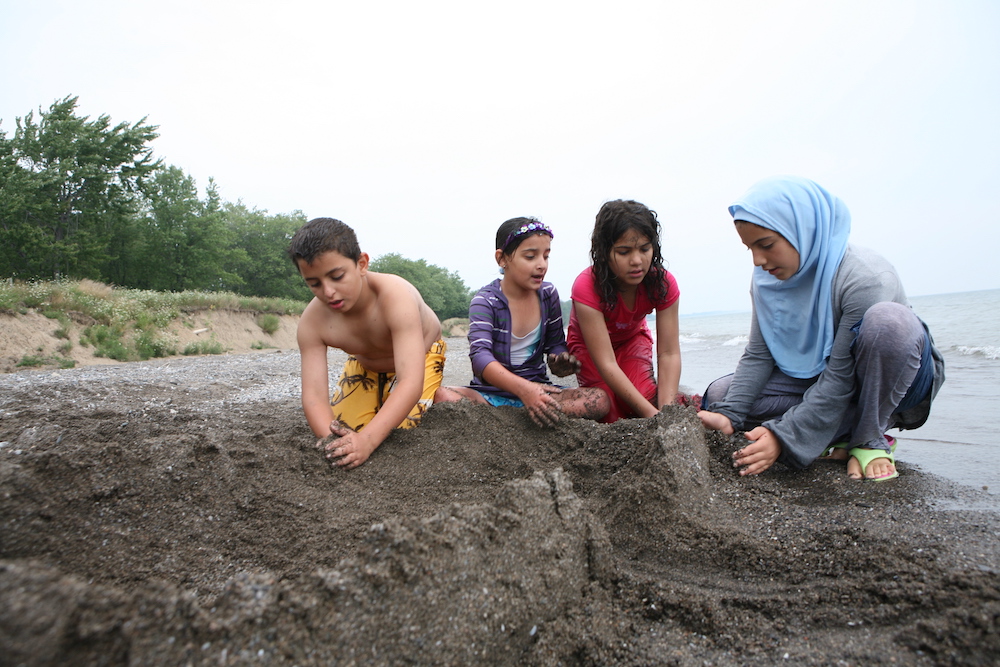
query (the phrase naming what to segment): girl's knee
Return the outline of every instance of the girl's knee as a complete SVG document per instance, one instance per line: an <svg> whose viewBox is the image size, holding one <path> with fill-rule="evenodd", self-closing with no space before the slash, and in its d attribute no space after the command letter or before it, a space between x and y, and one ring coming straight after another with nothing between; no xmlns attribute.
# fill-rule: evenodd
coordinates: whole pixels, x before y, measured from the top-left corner
<svg viewBox="0 0 1000 667"><path fill-rule="evenodd" d="M708 406L713 403L721 401L725 398L732 381L734 375L730 374L714 381L707 387L703 395L702 406Z"/></svg>
<svg viewBox="0 0 1000 667"><path fill-rule="evenodd" d="M456 402L462 400L463 395L449 387L442 386L437 389L433 398L433 403Z"/></svg>
<svg viewBox="0 0 1000 667"><path fill-rule="evenodd" d="M906 306L897 303L886 302L873 305L865 314L853 350L854 357L860 362L866 358L903 359L914 357L919 359L926 340L926 333L918 317Z"/></svg>
<svg viewBox="0 0 1000 667"><path fill-rule="evenodd" d="M590 399L593 412L596 416L592 417L594 419L600 419L607 415L612 406L611 400L607 392L599 388L593 388Z"/></svg>
<svg viewBox="0 0 1000 667"><path fill-rule="evenodd" d="M556 395L556 399L561 405L563 410L572 416L581 417L587 419L599 420L606 416L611 408L611 402L606 392L599 388L574 388L565 390L561 393Z"/></svg>
<svg viewBox="0 0 1000 667"><path fill-rule="evenodd" d="M880 302L871 306L864 314L862 327L870 326L879 328L909 326L917 317L908 306L894 302Z"/></svg>

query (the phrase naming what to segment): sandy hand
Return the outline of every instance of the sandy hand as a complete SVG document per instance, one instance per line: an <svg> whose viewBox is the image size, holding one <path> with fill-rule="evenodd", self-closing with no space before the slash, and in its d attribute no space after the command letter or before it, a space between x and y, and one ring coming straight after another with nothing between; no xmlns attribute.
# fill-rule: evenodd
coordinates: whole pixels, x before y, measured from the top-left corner
<svg viewBox="0 0 1000 667"><path fill-rule="evenodd" d="M555 386L539 383L533 383L533 392L529 395L522 396L521 399L531 419L538 425L544 427L554 426L560 419L562 415L561 407L552 395L561 393L561 389Z"/></svg>
<svg viewBox="0 0 1000 667"><path fill-rule="evenodd" d="M547 361L549 369L555 376L562 377L580 372L581 366L581 362L573 355L567 351L559 354L548 354Z"/></svg>
<svg viewBox="0 0 1000 667"><path fill-rule="evenodd" d="M349 469L359 466L367 460L375 448L366 436L335 420L330 423L331 435L327 436L318 442L317 446L323 450L325 456L332 466L337 466Z"/></svg>
<svg viewBox="0 0 1000 667"><path fill-rule="evenodd" d="M740 476L759 474L770 468L781 454L780 442L769 429L759 426L754 429L743 434L751 443L732 454L733 466L740 469Z"/></svg>

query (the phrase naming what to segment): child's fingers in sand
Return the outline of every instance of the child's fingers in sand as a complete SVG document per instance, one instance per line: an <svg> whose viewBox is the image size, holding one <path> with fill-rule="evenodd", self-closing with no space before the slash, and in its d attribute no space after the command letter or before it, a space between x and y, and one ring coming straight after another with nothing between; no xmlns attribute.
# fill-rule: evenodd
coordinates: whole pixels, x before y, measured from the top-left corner
<svg viewBox="0 0 1000 667"><path fill-rule="evenodd" d="M350 433L354 433L355 431L337 420L332 420L330 426L331 433L338 437L343 437Z"/></svg>
<svg viewBox="0 0 1000 667"><path fill-rule="evenodd" d="M721 431L724 435L732 435L735 431L730 419L724 415L719 413L702 410L697 413L705 429Z"/></svg>
<svg viewBox="0 0 1000 667"><path fill-rule="evenodd" d="M557 423L561 417L561 409L554 395L563 392L559 387L540 383L533 383L533 392L526 392L522 400L528 412L530 418L539 426L550 427Z"/></svg>
<svg viewBox="0 0 1000 667"><path fill-rule="evenodd" d="M322 442L324 443L325 456L331 465L349 469L359 466L369 458L374 448L364 435L357 432L336 420L331 422L330 428L332 437L325 438Z"/></svg>
<svg viewBox="0 0 1000 667"><path fill-rule="evenodd" d="M561 419L561 413L558 404L552 404L539 407L529 410L529 415L536 424L543 427L552 427Z"/></svg>
<svg viewBox="0 0 1000 667"><path fill-rule="evenodd" d="M553 400L551 403L546 402L532 407L528 409L529 417L538 425L544 427L550 427L555 425L560 419L562 415L558 403Z"/></svg>
<svg viewBox="0 0 1000 667"><path fill-rule="evenodd" d="M762 473L774 464L781 452L780 443L770 430L763 427L759 427L745 433L745 437L752 442L732 454L734 467L740 468L740 475L754 475Z"/></svg>
<svg viewBox="0 0 1000 667"><path fill-rule="evenodd" d="M334 465L347 469L354 468L367 461L374 448L363 434L351 431L346 435L332 442L326 446L326 458Z"/></svg>

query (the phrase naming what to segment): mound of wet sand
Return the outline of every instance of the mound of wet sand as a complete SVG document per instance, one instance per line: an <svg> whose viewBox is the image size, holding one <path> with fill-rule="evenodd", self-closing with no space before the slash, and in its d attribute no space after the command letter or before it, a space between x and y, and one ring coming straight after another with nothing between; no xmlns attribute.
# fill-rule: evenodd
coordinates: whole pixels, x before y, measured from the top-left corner
<svg viewBox="0 0 1000 667"><path fill-rule="evenodd" d="M539 429L518 409L452 404L432 407L420 429L395 432L364 466L352 471L332 470L317 451L297 402L298 355L276 353L207 359L189 359L0 377L0 664L252 664L303 665L372 663L677 664L993 664L1000 653L1000 586L996 511L961 509L993 500L902 465L899 479L879 484L847 481L842 464L819 463L807 472L771 471L757 478L739 478L726 462L739 441L705 433L691 409L671 407L653 419L605 425L566 419L554 429Z"/></svg>

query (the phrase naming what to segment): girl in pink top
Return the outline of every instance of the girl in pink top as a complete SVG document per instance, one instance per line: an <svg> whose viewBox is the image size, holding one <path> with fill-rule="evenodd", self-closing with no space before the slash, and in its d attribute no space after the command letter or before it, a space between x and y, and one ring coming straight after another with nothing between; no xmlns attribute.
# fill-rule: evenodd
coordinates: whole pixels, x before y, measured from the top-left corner
<svg viewBox="0 0 1000 667"><path fill-rule="evenodd" d="M569 350L582 363L576 379L581 387L600 387L611 399L611 410L602 421L610 423L627 416L654 417L663 405L673 403L677 396L681 367L678 318L679 289L675 279L663 266L660 242L660 226L654 211L635 201L617 200L605 203L598 213L592 237L591 266L584 270L574 282L571 295L573 303L567 339ZM653 342L645 317L656 310L656 339L657 373L653 372Z"/></svg>

